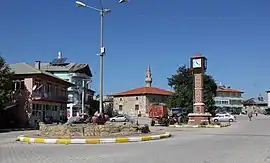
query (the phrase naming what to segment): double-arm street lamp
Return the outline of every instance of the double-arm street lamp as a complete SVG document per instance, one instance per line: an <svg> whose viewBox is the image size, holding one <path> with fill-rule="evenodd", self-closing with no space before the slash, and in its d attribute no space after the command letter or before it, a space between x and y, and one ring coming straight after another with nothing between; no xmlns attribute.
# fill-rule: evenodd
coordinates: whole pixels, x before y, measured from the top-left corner
<svg viewBox="0 0 270 163"><path fill-rule="evenodd" d="M110 9L101 7L102 8L98 8L91 6L90 6L80 1L76 1L77 6L80 7L84 7L92 9L96 11L100 12L100 55L99 53L100 57L100 98L99 109L99 113L102 113L103 111L103 58L105 54L105 48L103 44L103 31L104 27L103 22L104 15L110 13L111 11ZM128 2L128 0L119 0L119 3L123 3Z"/></svg>

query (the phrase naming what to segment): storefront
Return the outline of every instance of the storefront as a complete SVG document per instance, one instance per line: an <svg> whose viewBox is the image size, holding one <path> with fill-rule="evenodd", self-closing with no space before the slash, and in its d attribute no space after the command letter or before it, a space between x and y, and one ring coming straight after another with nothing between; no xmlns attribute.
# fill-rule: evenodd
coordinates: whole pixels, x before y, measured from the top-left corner
<svg viewBox="0 0 270 163"><path fill-rule="evenodd" d="M32 112L40 122L44 122L46 118L50 118L54 121L58 121L62 119L66 116L67 112L66 111L66 104L52 103L47 104L49 103L38 102L34 102L32 106Z"/></svg>

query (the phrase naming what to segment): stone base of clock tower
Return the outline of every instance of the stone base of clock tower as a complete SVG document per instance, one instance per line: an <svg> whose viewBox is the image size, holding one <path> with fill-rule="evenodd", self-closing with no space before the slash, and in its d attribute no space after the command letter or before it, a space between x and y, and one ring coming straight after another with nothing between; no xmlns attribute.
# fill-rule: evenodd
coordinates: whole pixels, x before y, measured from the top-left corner
<svg viewBox="0 0 270 163"><path fill-rule="evenodd" d="M211 123L211 117L212 115L208 113L192 113L188 114L189 119L188 122L189 125L199 125L203 124L206 125Z"/></svg>

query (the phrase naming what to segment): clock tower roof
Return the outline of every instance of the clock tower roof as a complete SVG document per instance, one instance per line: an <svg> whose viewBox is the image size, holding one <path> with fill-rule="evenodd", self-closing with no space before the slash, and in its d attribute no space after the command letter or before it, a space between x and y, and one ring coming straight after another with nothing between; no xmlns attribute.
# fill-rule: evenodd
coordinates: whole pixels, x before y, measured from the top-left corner
<svg viewBox="0 0 270 163"><path fill-rule="evenodd" d="M195 57L201 57L201 53L198 53L193 56Z"/></svg>
<svg viewBox="0 0 270 163"><path fill-rule="evenodd" d="M190 58L206 58L200 54L202 53L196 53L195 55Z"/></svg>

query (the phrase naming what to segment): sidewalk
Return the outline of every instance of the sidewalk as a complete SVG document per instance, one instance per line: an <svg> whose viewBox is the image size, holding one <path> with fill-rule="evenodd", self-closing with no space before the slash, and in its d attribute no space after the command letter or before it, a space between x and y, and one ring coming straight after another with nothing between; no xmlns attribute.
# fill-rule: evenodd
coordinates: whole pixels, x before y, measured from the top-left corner
<svg viewBox="0 0 270 163"><path fill-rule="evenodd" d="M4 132L0 132L0 144L3 143L13 142L15 141L14 138L15 138L19 135L32 134L37 130L26 130L22 131L20 130L18 131L12 131Z"/></svg>
<svg viewBox="0 0 270 163"><path fill-rule="evenodd" d="M0 129L0 133L8 132L15 131L28 131L35 130L37 129L29 128L10 128L8 129Z"/></svg>

